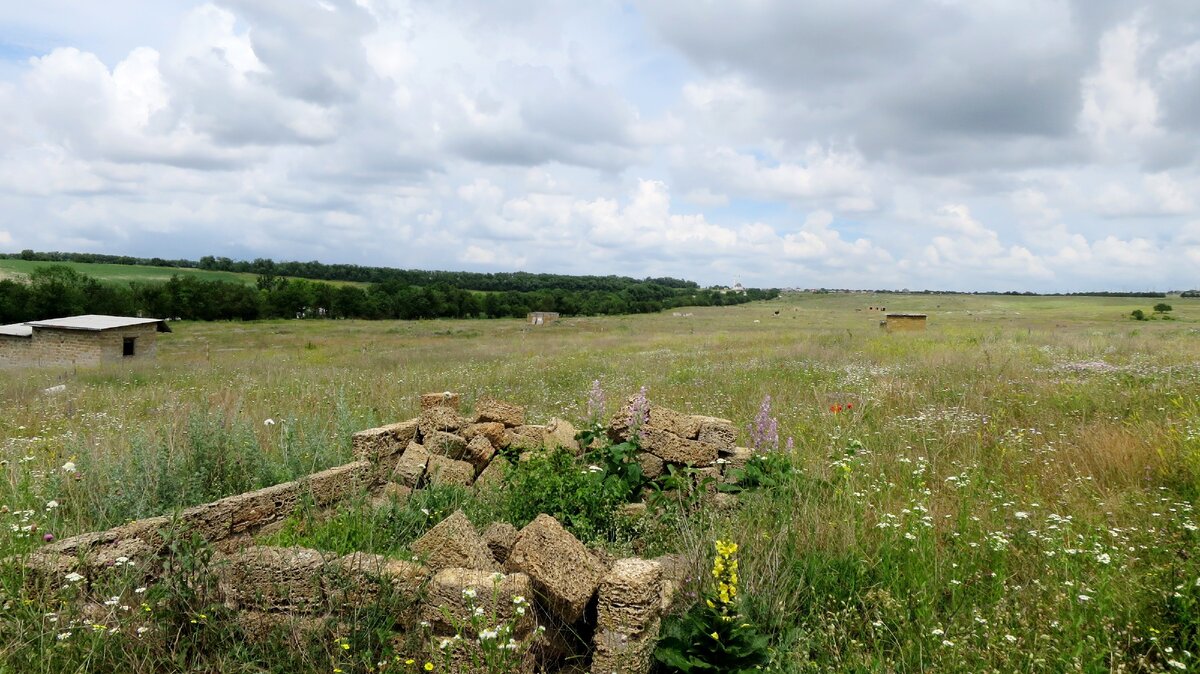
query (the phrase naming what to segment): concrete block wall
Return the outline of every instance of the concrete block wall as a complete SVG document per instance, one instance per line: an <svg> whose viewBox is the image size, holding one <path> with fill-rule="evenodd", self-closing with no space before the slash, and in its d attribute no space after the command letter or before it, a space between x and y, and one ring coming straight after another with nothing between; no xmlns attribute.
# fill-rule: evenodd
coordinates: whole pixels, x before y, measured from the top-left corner
<svg viewBox="0 0 1200 674"><path fill-rule="evenodd" d="M142 361L155 359L157 351L157 330L154 324L99 331L90 331L34 328L32 336L27 338L0 336L0 367L73 366L93 366L121 361ZM124 339L128 337L136 339L135 355L130 358L123 355Z"/></svg>

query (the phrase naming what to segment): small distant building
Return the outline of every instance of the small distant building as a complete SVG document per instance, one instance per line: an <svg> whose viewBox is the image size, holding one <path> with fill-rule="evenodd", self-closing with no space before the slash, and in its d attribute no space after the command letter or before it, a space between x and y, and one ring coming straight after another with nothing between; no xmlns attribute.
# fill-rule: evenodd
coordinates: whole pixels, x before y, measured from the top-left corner
<svg viewBox="0 0 1200 674"><path fill-rule="evenodd" d="M91 366L126 360L150 360L156 356L156 336L158 332L171 332L163 319L94 315L83 315L71 317L0 326L0 367L73 366Z"/></svg>
<svg viewBox="0 0 1200 674"><path fill-rule="evenodd" d="M531 312L527 314L527 323L534 325L544 325L556 321L560 318L560 314L556 312Z"/></svg>
<svg viewBox="0 0 1200 674"><path fill-rule="evenodd" d="M883 321L880 322L880 326L888 332L915 331L924 331L926 327L927 315L919 313L888 313Z"/></svg>

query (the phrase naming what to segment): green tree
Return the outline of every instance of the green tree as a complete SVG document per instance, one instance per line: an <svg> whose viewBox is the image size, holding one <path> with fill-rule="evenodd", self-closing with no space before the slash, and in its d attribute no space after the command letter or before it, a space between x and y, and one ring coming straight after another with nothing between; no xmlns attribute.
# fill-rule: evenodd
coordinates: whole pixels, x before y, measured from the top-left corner
<svg viewBox="0 0 1200 674"><path fill-rule="evenodd" d="M1173 308L1171 305L1164 303L1159 303L1153 306L1154 313L1165 314L1173 310Z"/></svg>

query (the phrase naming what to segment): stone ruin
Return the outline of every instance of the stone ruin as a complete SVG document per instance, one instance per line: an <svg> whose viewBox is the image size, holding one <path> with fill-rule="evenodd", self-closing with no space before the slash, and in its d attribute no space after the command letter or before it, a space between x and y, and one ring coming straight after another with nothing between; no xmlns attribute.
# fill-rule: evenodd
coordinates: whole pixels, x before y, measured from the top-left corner
<svg viewBox="0 0 1200 674"><path fill-rule="evenodd" d="M57 583L72 571L92 582L121 560L144 560L138 567L148 583L156 565L143 562L166 553L162 532L173 526L198 535L217 549L220 594L250 638L267 639L281 628L295 639L330 620L344 619L352 611L387 597L398 597L396 626L399 636L420 626L436 638L452 638L470 611L463 590L473 590L488 612L514 623L513 639L531 644L521 671L587 671L580 663L589 663L593 673L649 673L662 619L689 568L681 557L611 559L587 547L545 513L520 530L500 521L478 531L460 511L450 515L411 544L412 561L359 552L343 556L312 549L258 545L254 537L278 530L306 499L320 509L363 494L402 499L425 485L452 484L479 490L501 486L507 461L501 452L521 455L558 448L580 455L575 428L558 418L545 425L525 424L525 408L485 396L476 401L472 417L462 416L457 393L422 395L420 416L353 435L354 462L289 482L185 509L175 517L154 517L100 532L85 533L49 544L22 559L32 584ZM735 445L737 433L730 421L650 406L647 420L634 429L625 410L616 414L607 430L614 442L638 433L641 450L636 457L648 478L661 477L670 465L692 467L714 500L732 496L716 493L715 483L734 479L731 470L744 466L753 452ZM532 610L517 617L511 597L529 597ZM462 661L457 671L471 671Z"/></svg>

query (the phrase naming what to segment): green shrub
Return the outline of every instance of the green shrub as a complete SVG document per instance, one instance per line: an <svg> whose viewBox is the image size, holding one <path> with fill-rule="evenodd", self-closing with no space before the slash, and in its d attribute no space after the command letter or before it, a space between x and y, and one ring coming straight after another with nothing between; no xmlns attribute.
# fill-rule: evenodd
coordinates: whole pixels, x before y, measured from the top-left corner
<svg viewBox="0 0 1200 674"><path fill-rule="evenodd" d="M609 475L599 465L581 466L571 454L562 450L555 450L518 463L508 476L504 492L507 498L503 505L505 518L520 529L542 513L553 516L568 530L585 542L615 539L620 531L615 516L616 508L626 502L628 486L622 479Z"/></svg>

